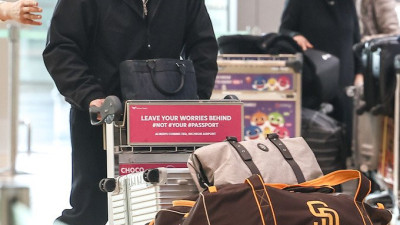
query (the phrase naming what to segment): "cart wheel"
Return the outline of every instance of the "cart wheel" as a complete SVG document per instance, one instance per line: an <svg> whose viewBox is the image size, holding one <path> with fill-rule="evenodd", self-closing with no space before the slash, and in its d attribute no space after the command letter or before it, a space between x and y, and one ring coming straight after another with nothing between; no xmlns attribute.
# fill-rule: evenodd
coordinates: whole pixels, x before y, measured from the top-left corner
<svg viewBox="0 0 400 225"><path fill-rule="evenodd" d="M159 177L159 172L161 172L157 169L149 169L145 171L144 170L143 177L144 181L152 183L158 183L160 178Z"/></svg>
<svg viewBox="0 0 400 225"><path fill-rule="evenodd" d="M116 179L112 178L106 178L102 179L99 183L99 187L101 191L106 192L113 192L115 190L116 186Z"/></svg>

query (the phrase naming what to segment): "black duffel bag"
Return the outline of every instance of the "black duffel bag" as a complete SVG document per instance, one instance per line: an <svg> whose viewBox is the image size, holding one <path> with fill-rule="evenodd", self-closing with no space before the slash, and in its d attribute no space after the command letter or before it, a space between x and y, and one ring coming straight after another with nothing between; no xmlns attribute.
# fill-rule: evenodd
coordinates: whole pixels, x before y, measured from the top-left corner
<svg viewBox="0 0 400 225"><path fill-rule="evenodd" d="M323 173L327 174L334 171L346 168L347 148L345 140L345 132L344 125L324 113L314 110L308 109L303 107L301 112L302 116L301 121L301 135L310 147L314 153L318 163L320 166Z"/></svg>

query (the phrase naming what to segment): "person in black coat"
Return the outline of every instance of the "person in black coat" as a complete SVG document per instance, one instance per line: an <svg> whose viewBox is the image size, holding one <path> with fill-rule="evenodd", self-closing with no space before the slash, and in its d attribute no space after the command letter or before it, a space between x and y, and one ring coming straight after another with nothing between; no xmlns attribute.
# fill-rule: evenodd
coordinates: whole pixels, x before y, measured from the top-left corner
<svg viewBox="0 0 400 225"><path fill-rule="evenodd" d="M111 1L103 0L59 0L56 6L48 33L47 44L43 53L44 62L59 91L72 106L70 114L73 172L72 188L70 199L72 209L64 210L61 216L56 220L55 224L62 223L73 225L104 225L107 221L107 195L99 190L99 181L106 176L106 153L103 149L102 140L102 128L98 126L91 126L88 110L90 106L101 106L106 96L112 95L121 96L118 68L121 61L133 59L178 58L190 59L194 64L198 88L197 92L200 99L210 99L217 72L217 66L216 61L218 48L211 22L203 0L115 0Z"/></svg>
<svg viewBox="0 0 400 225"><path fill-rule="evenodd" d="M361 66L354 54L352 46L360 41L360 34L357 15L355 8L354 2L350 0L289 0L282 15L280 29L281 33L289 35L305 50L309 48L313 48L321 50L337 56L340 62L339 88L336 97L331 102L334 107L333 111L330 115L337 120L345 123L347 128L347 135L348 139L347 144L349 148L348 153L350 153L350 148L352 124L352 101L345 93L345 87L350 86L362 80Z"/></svg>

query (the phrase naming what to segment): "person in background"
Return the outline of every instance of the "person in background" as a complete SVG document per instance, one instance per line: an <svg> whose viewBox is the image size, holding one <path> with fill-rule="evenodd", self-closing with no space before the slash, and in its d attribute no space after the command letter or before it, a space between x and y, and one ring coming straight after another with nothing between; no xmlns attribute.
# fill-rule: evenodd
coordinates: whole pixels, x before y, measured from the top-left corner
<svg viewBox="0 0 400 225"><path fill-rule="evenodd" d="M347 97L345 92L345 88L352 85L362 78L361 69L361 65L354 53L352 47L360 41L360 34L357 14L353 1L345 0L291 0L286 2L287 4L282 15L279 32L291 36L299 45L304 51L311 47L334 55L340 59L340 66L339 87L335 98L330 102L333 106L333 112L329 114L335 119L346 124L347 142L348 149L347 156L351 153L350 149L352 124L352 103L351 98Z"/></svg>
<svg viewBox="0 0 400 225"><path fill-rule="evenodd" d="M101 106L106 96L115 95L121 98L121 91L118 68L121 61L134 59L139 60L162 58L189 59L193 61L197 83L197 93L200 99L209 99L213 89L218 68L217 59L218 47L210 18L203 0L129 0L116 1L94 0L58 0L50 25L47 42L43 55L45 65L60 92L71 105L70 118L72 153L72 187L70 195L70 203L73 209L65 209L54 224L84 225L104 225L107 221L107 194L99 191L99 183L101 179L106 178L106 152L103 148L102 126L92 126L90 122L89 106Z"/></svg>
<svg viewBox="0 0 400 225"><path fill-rule="evenodd" d="M40 25L42 24L40 20L43 17L37 13L42 13L42 8L38 7L38 2L31 0L21 0L14 2L10 2L2 1L0 0L0 20L2 21L13 20L22 24L35 25Z"/></svg>
<svg viewBox="0 0 400 225"><path fill-rule="evenodd" d="M356 5L359 21L362 39L360 40L363 42L367 41L373 38L377 38L392 35L400 35L400 30L398 18L395 8L396 8L396 0L354 0Z"/></svg>

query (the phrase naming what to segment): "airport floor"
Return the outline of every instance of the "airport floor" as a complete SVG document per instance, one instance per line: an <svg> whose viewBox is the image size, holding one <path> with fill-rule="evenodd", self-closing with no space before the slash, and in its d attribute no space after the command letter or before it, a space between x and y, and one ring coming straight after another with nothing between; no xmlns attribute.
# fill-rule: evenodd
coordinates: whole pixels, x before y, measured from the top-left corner
<svg viewBox="0 0 400 225"><path fill-rule="evenodd" d="M6 172L0 173L0 185L16 185L29 188L30 204L28 214L23 217L27 217L26 222L18 225L49 225L53 224L54 219L61 215L62 210L69 207L69 197L71 178L71 155L70 144L68 134L69 129L68 125L69 105L64 102L62 97L56 92L53 86L48 83L39 83L29 82L27 83L21 83L20 90L19 116L21 123L19 127L18 144L18 152L15 165L16 169L16 176L11 176ZM26 124L30 124L30 139L28 139L28 130ZM31 154L27 153L30 148Z"/></svg>
<svg viewBox="0 0 400 225"><path fill-rule="evenodd" d="M0 174L0 184L12 186L16 185L20 187L25 187L29 188L30 204L28 210L19 214L24 222L17 225L36 225L38 224L49 225L53 224L54 219L60 215L63 209L69 207L68 199L69 195L71 176L70 154L70 150L66 148L67 149L59 149L55 150L29 154L25 153L19 153L16 162L16 176L11 176L7 173Z"/></svg>

